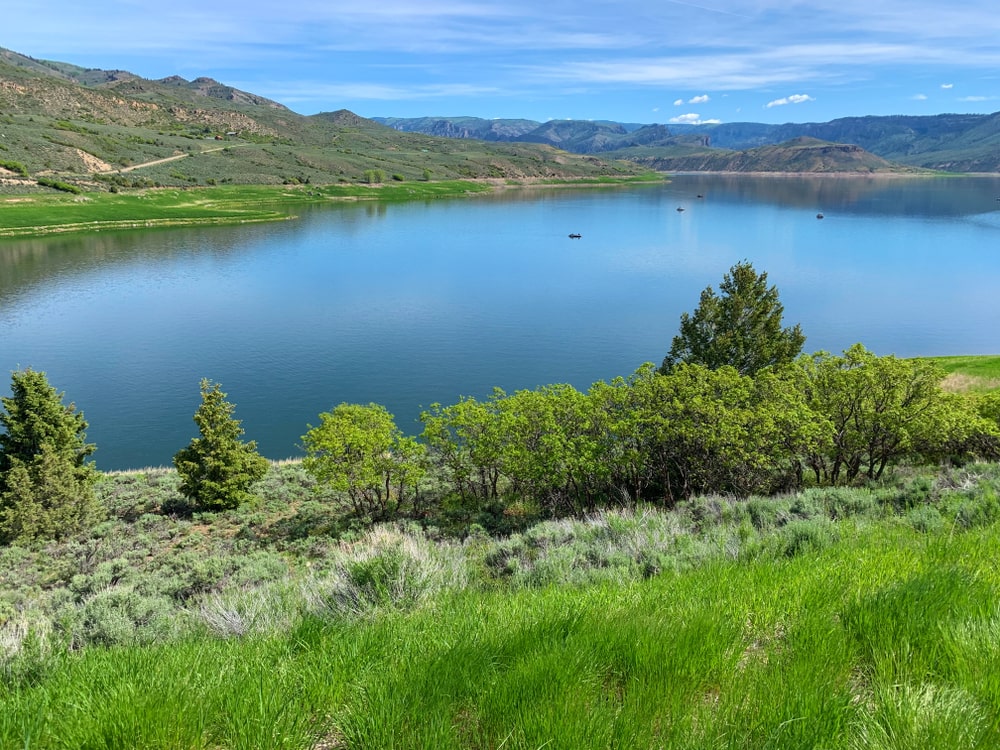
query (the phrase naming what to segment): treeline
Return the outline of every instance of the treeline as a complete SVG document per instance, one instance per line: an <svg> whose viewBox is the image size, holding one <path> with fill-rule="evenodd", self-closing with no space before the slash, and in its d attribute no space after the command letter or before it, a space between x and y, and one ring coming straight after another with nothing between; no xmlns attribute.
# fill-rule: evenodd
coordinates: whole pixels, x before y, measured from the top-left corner
<svg viewBox="0 0 1000 750"><path fill-rule="evenodd" d="M304 466L323 491L341 499L344 514L361 523L408 518L462 528L477 524L502 532L536 519L570 516L608 507L649 504L667 508L696 495L722 494L737 498L797 489L807 485L836 485L878 480L899 462L953 463L1000 458L1000 393L967 397L942 390L943 371L929 361L878 356L858 344L841 354L799 355L804 339L799 327L782 327L777 291L746 262L733 266L717 293L707 288L695 313L682 316L680 331L660 369L645 364L629 377L594 384L586 393L564 384L508 393L498 389L486 400L467 398L446 407L437 403L421 415L423 430L417 437L405 435L382 405L342 404L320 415L320 424L303 435ZM86 442L84 417L47 383L44 373L29 370L13 373L12 397L2 399L0 446L0 542L65 537L87 528L103 515L93 491L97 473L87 459L95 447ZM173 457L189 505L169 512L215 512L254 502L254 488L269 468L253 442L242 441L243 431L218 384L201 381L202 403L194 417L200 435Z"/></svg>
<svg viewBox="0 0 1000 750"><path fill-rule="evenodd" d="M366 521L439 517L499 527L518 518L554 518L639 503L668 507L697 495L722 494L740 498L816 485L850 484L878 479L898 463L953 463L1000 458L1000 393L973 396L950 393L940 388L944 373L931 362L876 355L857 344L839 356L823 353L801 356L791 364L744 376L732 368L683 363L663 373L647 363L628 378L595 383L586 393L564 384L507 393L498 389L488 399L465 398L452 405L434 405L421 415L423 430L417 438L405 435L382 405L339 404L304 435L304 466L321 487L343 498L345 513ZM101 518L92 490L97 473L86 459L95 448L83 439L84 418L46 383L44 374L28 370L14 375L14 397L4 399L0 440L0 533L5 541L68 536ZM242 431L217 384L202 382L203 403L194 417L201 435L174 457L190 512L223 510L254 501L252 487L268 469L253 443L241 442Z"/></svg>
<svg viewBox="0 0 1000 750"><path fill-rule="evenodd" d="M451 406L435 405L422 415L423 431L419 440L404 436L383 407L343 404L322 416L322 424L306 435L306 469L345 493L355 514L377 520L424 515L439 503L475 516L484 512L552 517L580 514L609 506L650 504L668 507L696 495L721 494L739 497L793 490L807 484L848 484L881 478L887 469L901 462L959 462L1000 456L1000 396L967 397L941 390L942 371L929 362L877 356L858 344L840 356L823 353L801 357L791 365L748 376L728 366L713 370L698 364L682 364L663 374L648 364L629 377L594 384L586 393L564 384L508 394L499 389L486 401L467 398Z"/></svg>

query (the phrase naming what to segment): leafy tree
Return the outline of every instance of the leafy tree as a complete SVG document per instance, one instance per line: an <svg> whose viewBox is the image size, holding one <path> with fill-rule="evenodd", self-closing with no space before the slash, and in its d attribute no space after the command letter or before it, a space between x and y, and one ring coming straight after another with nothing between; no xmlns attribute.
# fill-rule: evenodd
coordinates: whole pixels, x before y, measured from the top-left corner
<svg viewBox="0 0 1000 750"><path fill-rule="evenodd" d="M909 455L936 459L977 452L977 445L990 452L994 440L992 427L963 402L944 392L939 385L945 373L929 360L898 359L893 356L879 357L858 343L839 356L819 352L800 361L808 377L808 394L812 407L828 419L832 427L832 440L826 449L814 452L807 459L818 481L850 482L862 475L873 480L880 479L886 469Z"/></svg>
<svg viewBox="0 0 1000 750"><path fill-rule="evenodd" d="M492 398L484 403L470 397L461 399L459 403L445 407L435 403L420 416L424 429L421 437L428 446L430 459L450 482L454 493L464 505L479 509L499 499L501 491L502 465L501 451L508 438L501 425L498 403L506 396L501 389L496 389Z"/></svg>
<svg viewBox="0 0 1000 750"><path fill-rule="evenodd" d="M498 404L502 431L506 437L501 450L501 461L513 496L530 500L547 515L554 517L593 508L598 494L603 494L607 487L607 479L599 460L601 446L598 434L593 428L592 403L588 396L565 384L547 386L534 390L521 390L502 399Z"/></svg>
<svg viewBox="0 0 1000 750"><path fill-rule="evenodd" d="M227 401L220 384L203 379L200 384L202 403L193 416L201 435L174 456L173 462L181 478L180 491L193 502L198 510L218 511L235 508L253 498L248 489L267 473L268 462L258 454L255 441L242 442L243 431L240 421L232 417L235 406Z"/></svg>
<svg viewBox="0 0 1000 750"><path fill-rule="evenodd" d="M766 491L787 474L800 453L823 439L823 429L793 383L770 372L751 379L727 366L712 370L702 365L680 364L665 375L653 371L652 364L640 369L629 382L632 417L623 433L635 445L645 493L656 493L670 503L699 494L730 493L743 497L758 491Z"/></svg>
<svg viewBox="0 0 1000 750"><path fill-rule="evenodd" d="M330 412L320 413L320 426L310 428L302 439L307 454L303 462L306 470L319 481L327 483L334 490L346 493L357 515L375 520L388 520L397 516L408 499L415 508L417 484L425 473L425 456L422 446L411 438L404 436L395 424L393 416L383 407L376 404L362 405L341 403Z"/></svg>
<svg viewBox="0 0 1000 750"><path fill-rule="evenodd" d="M719 286L719 295L709 286L702 292L699 305L693 314L682 313L679 334L673 338L671 349L663 361L660 371L665 374L680 363L700 364L712 369L730 366L743 375L753 375L765 367L791 363L800 353L805 340L799 325L782 328L783 305L779 301L776 286L767 287L767 273L757 273L749 262L741 262L732 267Z"/></svg>
<svg viewBox="0 0 1000 750"><path fill-rule="evenodd" d="M8 541L39 538L62 538L86 528L99 518L102 510L94 495L95 469L86 459L96 448L85 440L86 420L73 404L63 405L63 396L48 383L45 373L28 369L12 373L12 395L1 399L4 410L0 415L0 424L5 430L0 436L0 537Z"/></svg>

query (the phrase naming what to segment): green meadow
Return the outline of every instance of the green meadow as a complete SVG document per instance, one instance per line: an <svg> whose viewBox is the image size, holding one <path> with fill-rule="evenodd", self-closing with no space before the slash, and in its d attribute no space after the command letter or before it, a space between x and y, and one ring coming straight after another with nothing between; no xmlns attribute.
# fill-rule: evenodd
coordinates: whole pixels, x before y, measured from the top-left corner
<svg viewBox="0 0 1000 750"><path fill-rule="evenodd" d="M583 178L571 180L508 180L487 182L470 180L391 182L370 185L340 184L319 186L301 185L226 185L193 188L162 188L116 193L89 192L80 194L42 193L0 196L0 237L24 237L73 232L91 232L133 228L246 223L294 219L296 207L334 201L402 201L460 197L499 189L536 186L587 187L660 181L660 177L645 175L633 178Z"/></svg>
<svg viewBox="0 0 1000 750"><path fill-rule="evenodd" d="M488 184L454 181L362 186L221 186L209 188L168 188L125 193L51 194L35 194L1 198L0 237L34 236L54 233L103 231L131 228L209 224L229 224L282 220L294 217L294 209L305 204L339 200L412 200L465 195L490 190Z"/></svg>
<svg viewBox="0 0 1000 750"><path fill-rule="evenodd" d="M985 392L1000 388L1000 356L981 355L979 356L964 356L932 357L926 358L935 363L949 374L942 385L956 391Z"/></svg>

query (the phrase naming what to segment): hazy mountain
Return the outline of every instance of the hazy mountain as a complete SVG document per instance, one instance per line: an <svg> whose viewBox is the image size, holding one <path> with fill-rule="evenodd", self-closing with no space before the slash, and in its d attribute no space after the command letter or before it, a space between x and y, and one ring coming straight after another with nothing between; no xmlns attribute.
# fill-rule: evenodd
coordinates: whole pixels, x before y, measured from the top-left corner
<svg viewBox="0 0 1000 750"><path fill-rule="evenodd" d="M781 144L763 146L742 151L736 150L707 149L696 144L676 145L671 148L635 148L611 153L617 156L630 159L651 169L662 171L770 172L842 173L847 172L877 173L911 171L915 168L896 164L875 155L856 145L833 143L808 137L798 137Z"/></svg>
<svg viewBox="0 0 1000 750"><path fill-rule="evenodd" d="M884 159L915 167L953 171L1000 171L1000 112L990 115L878 116L841 118L825 123L792 123L776 125L750 122L707 125L644 125L579 121L555 121L537 124L528 130L531 121L517 120L519 133L507 136L511 140L547 143L578 153L611 153L648 164L664 154L663 150L688 152L697 146L713 150L745 150L784 143L796 138L807 137L833 143L856 145ZM377 118L399 129L421 131L420 121L400 118ZM463 131L453 132L450 137L476 137L475 118L457 118L466 123ZM450 118L433 118L439 133L445 134ZM505 120L492 120L493 131L499 133L505 130ZM638 151L637 146L652 150L646 153Z"/></svg>

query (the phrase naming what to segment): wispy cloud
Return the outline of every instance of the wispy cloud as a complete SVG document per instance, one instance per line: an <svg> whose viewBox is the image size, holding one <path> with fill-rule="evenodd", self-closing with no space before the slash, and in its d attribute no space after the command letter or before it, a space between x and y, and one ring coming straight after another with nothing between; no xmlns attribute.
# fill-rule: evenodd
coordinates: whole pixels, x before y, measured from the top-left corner
<svg viewBox="0 0 1000 750"><path fill-rule="evenodd" d="M928 96L922 93L919 93L912 96L911 99L917 101L924 101L928 99Z"/></svg>
<svg viewBox="0 0 1000 750"><path fill-rule="evenodd" d="M971 103L972 102L983 102L992 100L994 97L985 96L979 95L971 95L958 98L958 101Z"/></svg>
<svg viewBox="0 0 1000 750"><path fill-rule="evenodd" d="M741 104L746 111L782 91L808 91L821 101L808 112L838 108L864 112L895 102L918 109L905 91L990 91L988 80L1000 66L1000 17L994 0L969 0L957 5L928 0L675 0L628 4L628 10L606 0L427 0L298 0L280 7L243 0L171 0L157 8L156 23L149 22L149 5L141 0L106 0L99 15L79 0L6 0L3 7L3 46L37 57L64 60L89 67L124 67L146 77L207 75L281 101L312 102L311 111L347 106L351 101L407 101L451 98L470 114L493 108L492 100L500 96L521 102L522 113L530 116L588 106L590 116L617 117L609 102L629 102L632 113L649 112L649 89L674 92L676 110L701 109L710 101L730 114ZM785 97L771 101L770 109L801 102ZM970 105L985 99L965 98Z"/></svg>
<svg viewBox="0 0 1000 750"><path fill-rule="evenodd" d="M816 100L812 97L805 94L795 94L768 102L765 106L767 108L772 108L778 106L783 106L791 104L799 104Z"/></svg>

